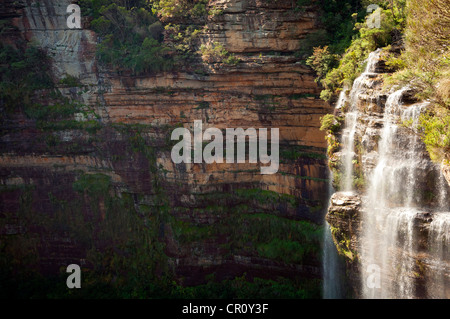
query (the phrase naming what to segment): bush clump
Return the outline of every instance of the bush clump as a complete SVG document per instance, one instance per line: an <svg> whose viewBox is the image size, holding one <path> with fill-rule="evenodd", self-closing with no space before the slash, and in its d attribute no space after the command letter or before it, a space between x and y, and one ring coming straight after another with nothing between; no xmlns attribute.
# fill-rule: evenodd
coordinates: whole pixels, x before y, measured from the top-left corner
<svg viewBox="0 0 450 319"><path fill-rule="evenodd" d="M422 114L419 120L419 128L421 131L423 140L432 159L436 161L440 161L445 160L450 163L450 112L441 109L439 114L430 110L429 112Z"/></svg>
<svg viewBox="0 0 450 319"><path fill-rule="evenodd" d="M139 4L139 6L130 8L120 6L115 3L105 4L101 6L94 6L95 0L88 4L93 8L91 13L94 18L91 22L91 26L99 35L101 40L97 47L97 56L100 62L120 73L126 71L130 71L136 75L153 72L168 71L172 69L174 64L173 59L169 53L170 50L162 43L164 28L155 15L146 4Z"/></svg>
<svg viewBox="0 0 450 319"><path fill-rule="evenodd" d="M359 34L355 38L340 60L337 67L331 68L336 62L332 63L334 58L339 58L339 56L331 55L326 47L322 48L315 48L313 56L308 60L311 67L318 73L320 82L323 86L324 90L321 94L322 98L327 101L337 94L337 90L344 86L351 86L356 77L364 70L365 66L363 62L367 59L369 53L379 48L385 47L391 43L393 34L400 31L404 22L404 18L395 15L391 9L383 9L380 7L367 18L372 19L375 14L380 15L380 28L371 28L365 23L356 23L355 28L359 30Z"/></svg>
<svg viewBox="0 0 450 319"><path fill-rule="evenodd" d="M210 63L212 62L219 63L224 63L228 65L234 65L238 64L240 60L226 50L223 45L218 42L214 42L213 44L202 44L199 49L203 60Z"/></svg>
<svg viewBox="0 0 450 319"><path fill-rule="evenodd" d="M24 49L20 48L15 48L7 44L0 43L0 79L0 101L2 101L8 110L14 109L18 106L26 106L31 104L33 92L40 89L53 88L53 82L51 74L51 63L49 58L44 51L30 44L26 45Z"/></svg>

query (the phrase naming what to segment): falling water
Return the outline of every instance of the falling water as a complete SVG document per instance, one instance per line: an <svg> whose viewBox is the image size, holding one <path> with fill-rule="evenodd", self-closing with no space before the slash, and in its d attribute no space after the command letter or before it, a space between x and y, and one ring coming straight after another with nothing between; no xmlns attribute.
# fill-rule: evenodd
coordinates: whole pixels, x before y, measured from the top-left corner
<svg viewBox="0 0 450 319"><path fill-rule="evenodd" d="M382 125L376 151L375 166L365 170L367 185L366 192L363 198L363 224L360 242L361 280L361 293L363 298L417 298L424 295L431 298L450 298L450 256L448 251L450 243L450 214L449 189L439 166L431 163L416 128L421 114L427 109L428 102L405 105L401 103L408 86L389 94L384 105L383 116L379 123ZM369 56L365 72L357 78L348 95L343 92L338 101L337 109L348 105L342 139L342 172L341 189L345 191L353 191L353 164L355 153L355 140L363 114L359 105L362 94L367 94L374 83L373 78L380 52L376 51ZM379 280L368 284L374 270L378 271ZM419 223L429 223L428 238L423 227ZM409 129L403 126L404 121L409 123Z"/></svg>
<svg viewBox="0 0 450 319"><path fill-rule="evenodd" d="M449 249L450 245L450 213L437 213L433 218L433 220L430 225L429 234L429 241L431 260L430 268L432 269L431 275L427 283L428 298L443 298L450 299L450 253Z"/></svg>
<svg viewBox="0 0 450 319"><path fill-rule="evenodd" d="M420 115L429 107L429 102L404 105L402 102L409 87L405 87L389 94L384 102L384 97L379 89L380 78L377 68L380 54L378 50L369 54L366 70L355 80L351 89L344 89L339 96L336 109L345 113L345 125L342 132L341 147L342 178L340 182L341 190L353 192L355 149L357 139L361 138L362 167L366 183L365 192L362 196L362 216L361 232L358 244L361 275L361 297L366 298L450 298L450 255L448 250L450 245L450 190L439 166L431 162L418 130ZM330 269L336 269L336 251L329 245L332 241L328 224L326 224L324 251L324 298L335 298L340 294L336 276Z"/></svg>
<svg viewBox="0 0 450 319"><path fill-rule="evenodd" d="M344 298L343 288L344 286L341 269L342 269L342 264L333 241L330 226L325 220L324 229L324 246L323 253L324 251L323 262L324 277L323 282L323 299L340 299Z"/></svg>
<svg viewBox="0 0 450 319"><path fill-rule="evenodd" d="M345 277L345 264L339 256L332 237L331 229L329 223L325 220L324 224L323 247L323 299L343 299L345 295L344 275ZM328 207L330 204L331 195L334 193L334 189L332 185L332 174L330 174L330 180L328 186Z"/></svg>
<svg viewBox="0 0 450 319"><path fill-rule="evenodd" d="M341 189L344 191L353 191L353 161L355 153L354 149L355 145L355 136L359 114L357 102L359 95L364 91L365 87L370 86L372 82L370 78L375 75L375 67L379 57L380 51L378 50L371 53L368 58L366 63L367 63L365 71L355 80L349 95L349 109L345 115L345 126L343 132L343 145L344 145L342 158L343 164L343 178L341 182ZM341 109L347 103L346 90L344 89L341 93L336 108Z"/></svg>
<svg viewBox="0 0 450 319"><path fill-rule="evenodd" d="M363 270L374 264L380 267L380 286L376 288L366 285L367 275L363 273L362 287L363 297L368 298L418 298L417 281L423 271L420 267L420 262L416 259L419 253L418 242L418 231L415 226L416 221L419 215L424 194L419 191L424 178L423 174L426 164L423 154L422 142L417 134L406 134L397 123L408 120L413 128L417 125L419 117L428 103L418 103L407 107L402 105L401 100L404 93L408 88L406 87L389 95L385 105L381 138L378 145L378 162L369 179L369 186L365 203L364 225L362 239L362 264ZM441 190L439 197L439 207L444 209L445 195ZM439 169L429 168L433 172L441 176ZM441 235L442 228L436 231Z"/></svg>

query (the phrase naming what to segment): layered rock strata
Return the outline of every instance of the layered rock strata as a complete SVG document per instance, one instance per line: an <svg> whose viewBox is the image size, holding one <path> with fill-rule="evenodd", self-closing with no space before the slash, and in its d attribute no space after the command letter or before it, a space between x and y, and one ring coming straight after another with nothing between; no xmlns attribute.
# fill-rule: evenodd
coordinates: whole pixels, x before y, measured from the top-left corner
<svg viewBox="0 0 450 319"><path fill-rule="evenodd" d="M330 111L330 107L318 97L320 90L314 80L314 74L294 55L303 36L317 29L317 12L311 9L295 14L290 0L271 4L257 1L215 1L209 4L223 8L223 14L208 20L202 39L203 43L218 42L242 60L236 66L230 66L218 63L187 66L185 70L142 76L121 76L98 67L95 58L96 35L88 29L69 30L66 25L66 7L71 1L29 1L14 7L7 1L1 19L11 19L17 29L3 41L13 43L14 37L33 41L53 58L53 71L57 81L69 75L79 78L82 87L60 88L66 97L84 104L84 112L75 115L70 125L51 121L42 129L37 121L17 112L8 116L8 123L1 137L0 178L2 186L2 236L20 235L34 239L21 244L30 248L24 254L34 256L29 265L53 274L66 264L74 262L95 268L89 237L100 251L110 249L121 255L120 248L111 248L105 238L112 235L119 243L127 240L123 229L103 231L111 211L125 209L142 217L146 224L154 225L157 238L164 246L163 252L178 281L188 285L205 282L207 274L216 273L218 280L245 274L273 278L278 276L320 278L318 251L302 261L271 259L256 248L262 233L268 231L266 222L251 215L265 214L284 227L305 219L319 224L323 216L323 202L327 195L328 176L326 167L324 134L319 130L319 118ZM204 128L280 128L280 168L275 175L261 175L258 164L173 164L170 155L171 148L170 135L175 127L192 128L194 120L202 120ZM36 100L49 102L51 94L43 92ZM59 218L69 218L64 224L48 224ZM258 229L258 233L248 237L244 232ZM168 271L158 267L154 270L160 274ZM81 229L78 234L73 231L74 224ZM203 72L194 72L198 66Z"/></svg>

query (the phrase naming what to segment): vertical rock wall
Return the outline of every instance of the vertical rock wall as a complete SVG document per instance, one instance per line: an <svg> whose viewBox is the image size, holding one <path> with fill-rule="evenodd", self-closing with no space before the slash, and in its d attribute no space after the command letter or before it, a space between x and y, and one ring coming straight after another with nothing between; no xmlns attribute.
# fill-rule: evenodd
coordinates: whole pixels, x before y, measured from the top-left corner
<svg viewBox="0 0 450 319"><path fill-rule="evenodd" d="M318 98L320 90L314 80L314 75L295 54L303 37L317 28L318 13L313 9L294 13L292 1L211 1L210 5L215 5L223 9L223 14L209 19L201 41L205 43L219 42L242 61L234 66L202 62L178 71L141 76L122 76L96 67L95 54L96 35L88 29L69 30L65 23L68 14L64 11L71 1L57 0L36 1L26 0L12 10L12 3L6 2L4 12L14 11L13 23L18 29L14 36L33 41L52 57L56 81L70 74L80 79L82 87L59 88L66 96L85 104L97 114L95 130L65 127L44 130L36 128L36 122L19 113L10 116L8 130L1 137L0 178L2 186L2 236L19 235L35 238L29 253L38 251L39 261L30 263L49 273L55 273L67 263L76 262L93 268L95 264L88 254L91 247L67 228L56 229L49 227L47 222L58 218L83 218L81 225L93 225L86 238L95 237L117 200L150 223L157 223L157 237L164 245L164 252L179 281L189 285L204 282L206 274L214 272L222 279L246 273L275 279L278 275L320 278L319 251L302 260L286 261L268 258L257 251L257 243L242 240L248 228L264 233L264 220L251 220L251 214L265 213L282 226L301 220L320 223L327 194L328 175L326 166L324 133L319 130L319 118L330 111L330 106ZM192 130L193 120L202 120L204 128L280 128L280 169L275 175L261 175L258 164L174 164L170 158L170 132L181 125ZM186 230L186 224L200 234L188 243L181 241L179 233ZM38 216L42 223L23 225L21 212ZM95 189L83 182L97 176ZM156 217L167 205L169 214L162 219ZM106 241L96 243L100 250L108 246ZM109 182L104 184L99 176L106 176ZM198 66L207 72L195 73ZM1 19L9 19L11 15L4 13Z"/></svg>

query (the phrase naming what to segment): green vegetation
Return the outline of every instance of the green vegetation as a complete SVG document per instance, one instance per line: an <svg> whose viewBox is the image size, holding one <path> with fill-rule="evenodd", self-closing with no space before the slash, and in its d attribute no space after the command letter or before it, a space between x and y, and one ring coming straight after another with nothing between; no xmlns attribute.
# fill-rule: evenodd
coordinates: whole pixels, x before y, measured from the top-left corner
<svg viewBox="0 0 450 319"><path fill-rule="evenodd" d="M334 227L331 226L331 231L335 245L340 255L345 256L352 261L356 261L359 257L356 251L353 251L351 247L351 238L349 238L347 233L341 229Z"/></svg>
<svg viewBox="0 0 450 319"><path fill-rule="evenodd" d="M98 33L102 40L97 47L97 55L100 61L115 71L122 72L129 69L134 74L139 74L152 72L169 71L173 66L173 61L168 54L169 48L162 46L162 33L164 29L155 15L151 12L146 4L141 4L140 7L133 7L129 9L120 6L115 3L105 4L100 7L92 5L95 1L86 1L83 3L91 8L90 12L92 16L96 18L91 21L92 28Z"/></svg>
<svg viewBox="0 0 450 319"><path fill-rule="evenodd" d="M76 77L71 75L67 75L59 81L59 84L65 87L80 87L81 85L80 80Z"/></svg>
<svg viewBox="0 0 450 319"><path fill-rule="evenodd" d="M203 60L209 63L224 63L228 65L234 65L238 64L240 60L233 55L228 52L219 42L212 43L214 44L206 45L202 44L199 49Z"/></svg>
<svg viewBox="0 0 450 319"><path fill-rule="evenodd" d="M102 125L97 119L98 115L91 109L85 105L62 96L58 91L53 91L53 101L46 105L36 103L27 105L25 105L24 112L28 118L35 120L36 127L42 131L78 130L83 130L92 133L94 133L102 127ZM75 120L73 116L77 113L81 114L85 119L82 121Z"/></svg>
<svg viewBox="0 0 450 319"><path fill-rule="evenodd" d="M323 85L324 89L321 93L321 97L328 102L332 97L337 95L339 89L345 86L351 86L356 77L364 70L365 66L363 62L371 52L378 48L387 47L392 41L392 35L399 34L404 27L405 23L405 17L403 12L400 8L404 7L404 1L399 0L391 2L388 6L384 1L379 3L381 7L374 12L369 17L370 20L376 14L380 14L380 28L371 28L365 23L356 23L355 28L358 32L345 52L342 57L330 51L328 46L314 48L313 55L307 60L307 64L311 66L318 74L317 80ZM337 64L337 59L340 59L338 65ZM383 4L387 9L383 9Z"/></svg>
<svg viewBox="0 0 450 319"><path fill-rule="evenodd" d="M318 260L320 252L320 244L322 233L322 228L312 223L305 221L296 221L270 215L271 214L264 214L243 215L238 216L233 228L233 241L234 249L251 249L255 246L258 253L261 257L267 258L288 263L313 263Z"/></svg>
<svg viewBox="0 0 450 319"><path fill-rule="evenodd" d="M400 55L390 54L387 62L396 72L386 79L386 86L403 86L408 85L416 91L416 97L420 100L427 100L431 102L427 112L420 117L419 129L432 159L437 162L445 161L450 165L450 79L450 41L449 37L450 31L450 9L448 1L442 0L431 1L427 0L408 0L407 5L407 21L405 31L405 48Z"/></svg>
<svg viewBox="0 0 450 319"><path fill-rule="evenodd" d="M172 24L170 23L164 26L165 32L165 37L170 41L167 45L170 50L174 52L173 56L174 60L180 64L181 66L185 66L187 64L197 56L196 53L198 46L198 37L201 33L203 29L201 26L193 25L188 25Z"/></svg>
<svg viewBox="0 0 450 319"><path fill-rule="evenodd" d="M38 196L32 189L22 191L21 211L25 212L21 216L21 225L32 225L41 229L40 234L65 234L81 248L87 250L87 258L94 267L82 268L83 288L78 291L67 291L61 283L65 282L64 269L61 269L61 278L42 277L36 274L34 267L28 270L26 260L38 259L40 253L37 247L40 242L39 234L31 232L27 235L2 237L0 264L2 268L1 276L6 275L10 272L16 272L12 278L21 283L28 283L28 286L22 287L6 278L2 283L0 294L11 297L19 293L24 298L38 297L43 298L92 297L90 298L109 297L132 298L150 296L156 297L167 279L163 272L169 274L162 243L158 240L159 226L162 221L160 214L153 213L143 218L135 211L133 199L129 194L123 194L119 197L115 196L110 177L102 174L81 174L73 184L74 195L69 189L64 190L71 195L48 193L48 201L51 205L51 213L32 206L33 197ZM13 260L20 257L21 252L27 252L28 258ZM23 241L23 247L19 249L14 243L18 240ZM37 242L29 240L28 236L34 236Z"/></svg>
<svg viewBox="0 0 450 319"><path fill-rule="evenodd" d="M22 48L15 48L7 44L0 43L0 72L1 76L0 87L0 99L9 111L14 110L32 104L34 91L53 87L53 83L50 70L50 61L45 52L30 44Z"/></svg>
<svg viewBox="0 0 450 319"><path fill-rule="evenodd" d="M221 10L214 7L208 11L207 6L208 0L157 0L151 1L137 0L133 1L111 0L81 0L80 4L83 12L92 18L90 25L93 30L97 32L101 39L97 47L97 57L101 64L119 73L130 73L137 75L169 71L179 67L186 67L192 59L199 59L199 54L203 56L206 61L212 60L232 66L236 65L240 60L225 50L221 44L216 43L199 47L198 35L203 31L207 16L221 15Z"/></svg>
<svg viewBox="0 0 450 319"><path fill-rule="evenodd" d="M153 8L155 12L157 12L160 17L164 19L171 18L176 18L185 17L190 19L201 18L207 16L208 14L206 7L208 0L195 0L191 1L187 0L161 0L153 2Z"/></svg>
<svg viewBox="0 0 450 319"><path fill-rule="evenodd" d="M423 134L423 140L433 161L440 162L445 159L447 165L450 165L450 111L437 107L433 110L421 115L419 126Z"/></svg>
<svg viewBox="0 0 450 319"><path fill-rule="evenodd" d="M109 189L111 183L111 179L109 176L102 174L85 174L80 177L77 181L73 183L73 189L78 192L82 193L86 193L91 196L96 196L97 194L102 195L106 195Z"/></svg>
<svg viewBox="0 0 450 319"><path fill-rule="evenodd" d="M339 165L341 165L333 154L339 150L340 146L337 135L336 135L340 130L344 120L343 118L334 116L333 114L325 114L321 119L321 125L320 130L325 131L328 148L327 149L328 161L328 165L333 175L333 187L337 190L340 188L341 174Z"/></svg>
<svg viewBox="0 0 450 319"><path fill-rule="evenodd" d="M199 102L197 107L194 109L206 109L210 108L210 103L206 101L203 101Z"/></svg>
<svg viewBox="0 0 450 319"><path fill-rule="evenodd" d="M40 253L38 247L41 240L38 234L27 236L11 236L2 241L0 248L1 282L0 295L27 298L247 298L320 298L320 284L319 280L298 278L294 281L282 278L272 280L243 276L221 281L216 281L213 274L205 278L207 283L193 287L184 287L176 283L164 249L161 233L162 225L170 225L175 239L183 245L198 244L226 234L231 237L226 244L232 252L239 254L244 251L263 258L271 259L277 262L316 264L320 255L321 227L309 222L290 220L270 214L245 214L246 206L239 210L234 207L214 206L203 208L205 214L216 214L221 210L223 216L217 223L202 226L180 220L169 215L156 200L153 205L141 205L137 210L134 196L123 192L118 196L110 176L98 173L86 174L81 172L72 184L73 191L48 193L48 201L51 205L51 214L39 208L33 208L32 204L38 194L33 187L9 187L1 192L21 192L22 225L31 225L51 234L65 233L74 242L87 250L87 260L92 267L82 267L83 289L68 291L63 284L67 276L65 269L61 268L60 276L44 277L27 265L35 265ZM277 198L277 193L240 190L236 193L245 198ZM199 207L196 214L202 213Z"/></svg>
<svg viewBox="0 0 450 319"><path fill-rule="evenodd" d="M285 146L281 145L279 153L281 162L285 162L285 160L292 161L294 161L300 158L306 158L318 160L325 160L327 156L322 153L311 150L309 147L303 146Z"/></svg>
<svg viewBox="0 0 450 319"><path fill-rule="evenodd" d="M316 1L310 0L297 0L296 11L302 11L303 7L316 3L320 10L320 21L323 28L306 36L301 42L301 50L296 54L305 58L311 55L314 47L330 46L332 54L342 54L350 44L353 36L355 32L353 28L357 18L361 19L365 14L365 1L355 0L345 0L341 1L331 0L320 0Z"/></svg>
<svg viewBox="0 0 450 319"><path fill-rule="evenodd" d="M325 131L328 133L335 133L339 131L342 124L343 119L335 117L333 114L327 114L322 117L321 118L321 125L320 130Z"/></svg>
<svg viewBox="0 0 450 319"><path fill-rule="evenodd" d="M388 86L396 85L403 86L407 84L417 90L417 98L422 100L428 99L444 108L450 109L450 64L449 60L450 56L450 50L449 46L450 42L448 35L450 32L449 15L450 9L447 1L443 0L430 1L428 0L409 0L407 3L407 21L405 31L405 47L400 56L396 55L390 56L387 63L398 71L386 80Z"/></svg>
<svg viewBox="0 0 450 319"><path fill-rule="evenodd" d="M42 121L55 120L65 119L80 111L81 105L77 103L72 103L67 100L60 102L59 101L52 105L32 104L25 108L25 113L29 118L38 120Z"/></svg>
<svg viewBox="0 0 450 319"><path fill-rule="evenodd" d="M246 202L252 202L252 201L263 204L284 202L288 203L295 208L297 205L297 200L294 196L285 194L281 194L273 191L258 189L238 189L233 192L242 200Z"/></svg>
<svg viewBox="0 0 450 319"><path fill-rule="evenodd" d="M337 168L335 164L331 159L333 158L333 154L339 149L340 145L336 136L336 134L340 129L343 123L343 119L339 117L335 117L334 115L330 114L325 114L321 119L321 125L320 130L326 131L326 138L328 146L327 150L327 154L329 159L329 165L333 172ZM336 181L338 176L335 176L334 181Z"/></svg>
<svg viewBox="0 0 450 319"><path fill-rule="evenodd" d="M320 283L318 280L306 279L299 279L294 283L289 280L281 278L277 280L270 280L259 278L249 279L244 275L230 280L225 280L221 282L215 282L212 277L207 284L191 287L178 287L178 293L173 297L184 298L198 298L207 299L212 298L243 299L247 298L264 299L276 299L280 298L287 299L297 299L320 298Z"/></svg>

